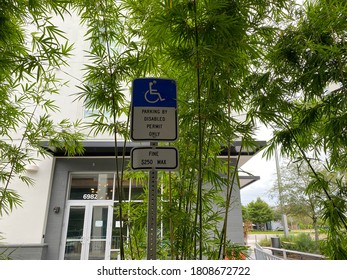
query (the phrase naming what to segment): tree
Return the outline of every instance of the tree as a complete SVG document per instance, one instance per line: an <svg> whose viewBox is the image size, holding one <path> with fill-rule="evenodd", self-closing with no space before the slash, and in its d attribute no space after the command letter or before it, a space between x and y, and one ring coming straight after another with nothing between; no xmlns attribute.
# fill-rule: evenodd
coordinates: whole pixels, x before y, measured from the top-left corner
<svg viewBox="0 0 347 280"><path fill-rule="evenodd" d="M319 211L320 211L317 197L311 194L306 192L307 187L309 186L312 180L312 174L305 163L297 164L299 163L290 163L281 168L282 185L280 187L277 183L270 191L271 197L277 197L281 202L282 211L288 215L299 217L309 217L312 221L315 232L315 241L319 239L318 223Z"/></svg>
<svg viewBox="0 0 347 280"><path fill-rule="evenodd" d="M250 220L250 216L248 210L248 208L246 206L242 205L242 215L243 221L248 221Z"/></svg>
<svg viewBox="0 0 347 280"><path fill-rule="evenodd" d="M264 201L259 198L259 197L254 201L250 202L247 206L247 210L249 217L253 224L254 223L261 227L264 224L273 220L274 216L274 213L270 206Z"/></svg>
<svg viewBox="0 0 347 280"><path fill-rule="evenodd" d="M103 112L111 110L117 114L126 111L121 88L122 84L130 85L133 78L143 76L168 77L176 80L178 87L179 121L179 139L176 145L184 153L180 153L180 172L176 173L164 174L160 177L165 188L163 192L163 212L163 223L168 229L161 244L168 244L172 258L183 259L196 259L217 251L215 245L218 239L219 252L221 247L226 248L226 228L227 214L231 206L231 186L237 182L237 167L232 166L230 157L225 161L218 157L223 146L230 152L233 141L242 138L242 145L244 150L255 148L253 133L253 123L238 120L232 114L239 114L245 107L246 97L243 93L242 81L249 73L251 68L261 63L265 46L272 43L272 36L276 29L274 22L278 23L288 15L287 9L291 7L292 1L248 1L220 0L216 1L156 0L135 1L131 0L119 1L84 1L80 0L79 12L88 28L87 34L91 44L90 55L91 59L84 84L81 88L81 96L90 107L100 110L93 125L95 132L105 131L121 135L127 140L128 122L120 123L115 117L107 118ZM220 194L223 190L227 193L223 203L224 213L214 210L213 205L222 204ZM221 218L224 220L222 233L218 228ZM139 227L136 232L144 232ZM221 254L212 258L222 258ZM202 186L209 185L209 189Z"/></svg>
<svg viewBox="0 0 347 280"><path fill-rule="evenodd" d="M34 21L40 33L33 33L34 52L25 49L22 36L16 39L19 54L9 55L8 58L19 57L18 63L11 64L19 77L5 76L13 83L22 81L29 72L45 85L54 81L54 69L65 62L63 57L69 53L70 47L68 43L61 44L64 35L48 21L50 13L57 13L62 16L70 8L78 13L87 29L86 36L91 48L86 51L90 58L79 96L89 108L95 111L94 120L89 127L93 133L108 133L114 136L116 162L117 166L117 136L128 140L129 122L120 120L120 116L129 116L129 105L125 98L124 84L129 88L133 78L143 76L170 77L177 81L179 92L178 96L180 137L176 147L183 152L180 157L180 172L160 175L161 182L165 187L163 194L163 225L169 228L161 243L168 245L172 259L201 259L204 254L212 258L222 258L228 243L226 229L232 194L232 186L237 183L238 160L235 167L230 155L233 141L242 139L242 151L255 149L254 134L255 124L252 119L238 120L235 115L243 113L253 92L249 96L249 85L254 85L247 79L255 69L261 69L266 54L275 41L280 26L290 17L293 1L285 0L270 1L264 0L257 1L251 0L242 1L228 0L207 1L189 0L148 0L142 1L126 0L122 1L102 0L78 0L72 1L48 1L47 8L37 1L29 2L31 6L26 6L25 2L13 6L14 12L19 6L21 14L16 20ZM120 196L117 207L120 220L127 220L122 201L122 175L116 178ZM75 144L79 135L67 139L68 133L56 138L49 134L39 136L55 139L54 144ZM26 115L25 127L32 123L30 116L36 116L35 110ZM229 153L227 160L219 158L220 151L225 148ZM133 232L145 232L143 223L139 223ZM40 104L51 105L40 94ZM125 252L121 244L121 258L125 258ZM221 191L228 194L223 199L220 195ZM47 132L41 127L33 131ZM134 211L134 218L143 217ZM214 205L218 205L223 210L215 210ZM28 95L28 100L32 100L35 95ZM24 133L24 139L29 139L28 134ZM221 221L224 228L219 229ZM48 65L42 66L44 60ZM33 88L29 86L26 92ZM9 117L11 110L7 109ZM219 255L213 254L219 250ZM3 58L7 58L5 51Z"/></svg>
<svg viewBox="0 0 347 280"><path fill-rule="evenodd" d="M78 123L71 123L67 120L56 123L48 113L59 111L51 99L50 95L58 94L61 83L55 76L56 69L65 64L65 60L69 55L72 47L67 43L64 35L50 20L54 14L60 16L67 11L68 1L6 1L1 4L0 16L1 20L0 31L0 148L0 216L10 213L14 207L20 206L22 202L19 194L10 188L11 183L16 176L27 185L33 185L33 180L25 174L25 166L35 161L36 155L47 156L47 151L41 147L41 141L48 141L50 146L66 149L67 153L71 155L82 152L83 148L79 142L82 138L82 134L77 131ZM30 22L31 33L27 30Z"/></svg>
<svg viewBox="0 0 347 280"><path fill-rule="evenodd" d="M306 2L303 10L297 13L297 20L283 30L279 30L275 47L269 53L267 63L250 78L253 82L253 95L251 103L250 118L257 117L264 123L274 129L274 136L269 145L268 155L271 156L276 148L280 145L282 153L294 160L304 161L312 173L312 181L306 189L307 194L319 197L319 206L323 209L320 216L329 226L328 236L325 242L325 254L332 259L347 259L347 203L343 175L346 168L346 96L346 32L347 24L345 19L347 8L343 1L320 0ZM331 172L337 175L333 179L313 166L314 160L319 162L322 158L327 173Z"/></svg>

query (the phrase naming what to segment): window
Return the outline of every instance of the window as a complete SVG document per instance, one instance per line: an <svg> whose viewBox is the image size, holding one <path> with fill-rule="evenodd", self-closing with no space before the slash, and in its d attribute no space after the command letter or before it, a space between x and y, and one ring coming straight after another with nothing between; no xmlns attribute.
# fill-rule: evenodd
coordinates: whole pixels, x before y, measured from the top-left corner
<svg viewBox="0 0 347 280"><path fill-rule="evenodd" d="M89 248L89 257L94 259L100 257L100 252L105 252L109 250L108 254L111 259L115 259L119 258L120 244L121 237L125 243L129 237L129 221L125 219L120 221L116 211L119 204L119 190L117 182L116 173L110 172L103 172L99 173L72 173L70 179L70 190L68 199L74 206L78 211L80 220L71 221L71 228L68 229L68 241L72 244L69 248L69 250L78 243L79 245L80 239L70 241L70 235L75 234L77 237L77 229L81 229L81 222L84 218L81 211L86 208L78 208L82 206L88 208L90 205L96 209L102 209L98 212L93 212L91 223L91 240L95 239L93 244ZM136 184L135 181L126 179L121 182L122 186L122 199L124 207L124 211L125 217L129 214L137 207L142 205L144 193L144 186L140 184ZM73 210L70 214L70 219L75 217ZM107 223L107 218L112 219L112 223ZM122 238L119 230L122 224ZM110 241L110 245L108 248L106 239ZM73 245L71 241L76 241ZM110 233L107 238L107 232ZM113 208L109 208L112 204ZM111 216L107 216L109 212ZM79 254L76 258L80 258Z"/></svg>
<svg viewBox="0 0 347 280"><path fill-rule="evenodd" d="M112 193L113 195L113 183L114 177L112 173L100 173L98 174L73 174L71 177L71 185L69 199L72 200L112 200L113 198Z"/></svg>

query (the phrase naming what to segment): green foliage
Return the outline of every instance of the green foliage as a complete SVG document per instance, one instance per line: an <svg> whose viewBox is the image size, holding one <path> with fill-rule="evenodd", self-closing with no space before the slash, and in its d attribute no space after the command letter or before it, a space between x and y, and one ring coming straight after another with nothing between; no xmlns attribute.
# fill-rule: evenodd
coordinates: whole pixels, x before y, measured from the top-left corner
<svg viewBox="0 0 347 280"><path fill-rule="evenodd" d="M318 242L313 239L312 238L310 234L304 233L298 233L300 234L291 235L287 238L283 236L280 237L281 243L281 247L285 249L297 251L310 253L317 254L322 254L319 250L319 242Z"/></svg>
<svg viewBox="0 0 347 280"><path fill-rule="evenodd" d="M320 219L330 227L324 249L327 255L332 259L346 258L347 231L345 175L347 165L346 128L346 17L347 11L344 1L307 1L304 9L294 9L293 1L256 1L250 0L186 1L136 0L112 1L79 0L78 1L4 1L0 11L0 170L0 214L7 213L21 204L20 197L8 188L13 179L18 178L28 185L34 183L24 173L26 164L33 163L36 152L45 157L47 153L40 145L42 140L48 141L50 145L65 149L69 156L81 152L79 122L73 124L66 120L56 123L49 114L58 110L49 96L60 92L60 82L55 75L56 69L65 64L72 49L63 32L51 22L53 16L63 17L71 9L77 11L87 28L86 39L90 45L84 79L79 96L94 113L88 127L94 135L102 133L113 135L127 141L129 137L129 106L124 88L136 77L150 76L174 78L178 83L179 125L179 139L176 145L180 152L180 172L162 175L159 183L163 185L162 206L163 226L167 229L160 248L162 258L196 259L218 247L216 240L227 249L226 234L217 227L223 219L225 223L230 203L231 185L237 182L237 168L230 165L231 158L223 159L218 157L223 147L229 150L236 139L242 139L243 150L250 151L256 148L253 132L258 119L274 129L274 137L269 143L267 154L271 156L277 146L281 145L282 152L294 160L305 161L311 172L312 179L305 191L307 196L315 198L315 203L321 211ZM131 258L142 258L144 231L144 209L135 205L131 215L138 225L130 222L133 241L128 247ZM316 169L311 162L322 159L321 153L325 154L324 171ZM271 215L264 205L259 208L268 222ZM247 110L247 120L240 120L234 116ZM119 203L119 217L126 217L121 200ZM118 188L122 190L120 177ZM26 31L29 22L32 28ZM219 195L226 192L224 199Z"/></svg>
<svg viewBox="0 0 347 280"><path fill-rule="evenodd" d="M18 193L15 191L10 189L0 188L0 199L2 202L0 209L0 216L2 216L5 214L9 214L15 208L19 206L22 206L22 200Z"/></svg>
<svg viewBox="0 0 347 280"><path fill-rule="evenodd" d="M247 207L242 205L242 215L243 221L250 221L250 216L248 210L248 208Z"/></svg>
<svg viewBox="0 0 347 280"><path fill-rule="evenodd" d="M271 239L269 239L266 235L265 238L260 240L258 243L260 246L265 247L271 247Z"/></svg>
<svg viewBox="0 0 347 280"><path fill-rule="evenodd" d="M327 239L322 240L321 248L321 252L330 259L335 260L343 260L347 259L347 255L346 253L347 249L346 242L346 231L342 230L336 230L334 227L333 229L329 229Z"/></svg>
<svg viewBox="0 0 347 280"><path fill-rule="evenodd" d="M250 219L253 223L258 224L264 224L264 223L272 221L274 217L274 212L266 202L262 200L258 197L255 201L250 202L247 206L247 211Z"/></svg>
<svg viewBox="0 0 347 280"><path fill-rule="evenodd" d="M306 163L301 161L302 162L291 162L281 167L281 185L276 184L270 191L272 197L278 197L279 203L279 207L278 211L286 214L299 221L303 221L305 220L311 224L315 230L316 234L316 238L318 241L318 232L319 218L321 210L320 200L317 196L317 193L306 192L312 182L312 172ZM316 170L322 169L323 165L314 164L312 163Z"/></svg>
<svg viewBox="0 0 347 280"><path fill-rule="evenodd" d="M55 77L55 71L61 66L66 64L66 59L70 54L72 47L67 41L63 33L51 21L52 16L63 16L70 1L6 1L1 3L0 18L0 138L0 215L9 214L15 206L20 206L22 202L19 194L8 188L15 177L28 185L32 185L33 181L25 173L25 165L34 163L35 154L47 157L48 153L41 146L41 141L48 141L50 145L65 149L69 155L83 152L83 148L79 142L82 138L82 134L77 129L79 123L72 124L65 119L56 125L49 113L58 111L50 96L58 93L62 83Z"/></svg>
<svg viewBox="0 0 347 280"><path fill-rule="evenodd" d="M245 260L248 258L249 254L249 247L247 246L243 246L238 244L234 244L229 241L226 248L226 258L224 259L235 260Z"/></svg>
<svg viewBox="0 0 347 280"><path fill-rule="evenodd" d="M275 44L271 49L262 68L257 70L249 79L252 84L253 95L250 103L252 108L249 112L249 118L257 117L268 126L274 128L274 138L269 142L268 156L273 155L275 149L280 146L283 153L292 159L305 162L312 173L312 182L306 189L307 194L316 198L318 207L322 209L321 216L323 222L328 224L330 233L326 242L330 250L328 256L334 259L346 257L346 247L347 241L345 233L347 229L346 216L346 199L343 189L344 176L330 177L323 174L331 172L335 173L344 172L346 168L346 141L345 137L346 93L346 63L345 59L346 37L346 23L345 19L347 12L344 1L335 1L322 0L318 1L306 1L303 9L297 13L297 21L280 32ZM313 164L314 161L323 161L325 172L318 171Z"/></svg>
<svg viewBox="0 0 347 280"><path fill-rule="evenodd" d="M295 234L291 234L287 237L281 234L278 234L277 237L280 238L281 248L285 249L290 250L309 253L316 254L322 254L321 247L321 243L322 245L324 241L315 241L309 233L305 233L301 232L302 233ZM271 247L272 245L271 240L272 239L267 237L259 241L259 245L263 247Z"/></svg>
<svg viewBox="0 0 347 280"><path fill-rule="evenodd" d="M237 183L237 168L230 165L231 157L222 160L219 156L222 149L230 150L234 141L242 138L243 151L253 151L256 147L253 133L254 125L253 121L243 121L233 116L244 111L247 99L242 82L252 67L259 64L264 53L264 49L271 41L276 29L271 23L278 22L288 16L287 9L293 2L281 0L271 3L267 1L245 1L241 2L230 0L206 1L170 1L152 0L140 1L128 0L116 2L112 1L88 1L80 0L77 10L87 28L86 37L91 47L88 51L90 62L86 67L85 78L78 97L84 100L87 107L95 112L90 125L94 134L107 133L128 140L128 119L123 122L119 116L129 116L128 105L125 100L123 85L129 85L134 77L168 77L176 80L178 87L179 129L179 139L175 145L180 150L180 172L162 175L158 183L164 187L160 208L164 235L160 247L160 257L169 256L175 259L193 259L200 258L218 245L226 247L226 234L221 232L217 225L226 220L228 210L231 206L231 186ZM127 250L132 258L143 257L142 251L143 235L145 223L138 221L138 225L131 223L133 238ZM142 207L136 207L136 211L131 211L134 219L144 219L143 215L137 216L136 212L143 213ZM121 218L125 215L126 206L120 201L118 213ZM217 210L212 205L219 205ZM223 199L222 192L227 194ZM214 254L213 258L220 258Z"/></svg>

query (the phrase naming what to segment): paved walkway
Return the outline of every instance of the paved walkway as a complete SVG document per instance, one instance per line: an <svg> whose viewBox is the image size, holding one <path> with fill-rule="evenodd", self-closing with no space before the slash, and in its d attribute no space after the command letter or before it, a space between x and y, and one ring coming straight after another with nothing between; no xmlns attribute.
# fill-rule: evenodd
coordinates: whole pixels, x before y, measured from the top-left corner
<svg viewBox="0 0 347 280"><path fill-rule="evenodd" d="M246 246L250 246L249 258L251 259L255 259L254 250L255 244L260 241L264 239L270 239L271 237L275 237L278 235L276 234L270 234L266 233L268 234L248 234L247 241L247 242Z"/></svg>

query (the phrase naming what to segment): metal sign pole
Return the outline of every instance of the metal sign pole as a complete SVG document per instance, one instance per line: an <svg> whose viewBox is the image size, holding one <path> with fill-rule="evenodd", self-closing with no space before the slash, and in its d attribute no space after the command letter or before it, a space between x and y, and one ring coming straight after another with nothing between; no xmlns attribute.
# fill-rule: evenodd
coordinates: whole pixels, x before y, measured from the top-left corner
<svg viewBox="0 0 347 280"><path fill-rule="evenodd" d="M157 170L167 170L176 169L178 164L178 152L176 148L157 149L158 141L176 141L178 137L177 114L177 88L176 81L171 79L155 78L138 78L133 80L132 87L131 114L131 131L130 136L132 141L154 141L150 143L151 151L140 149L132 149L131 156L131 164L133 169L149 170L148 203L147 226L147 259L156 260L157 230Z"/></svg>
<svg viewBox="0 0 347 280"><path fill-rule="evenodd" d="M156 255L157 233L157 172L154 168L149 171L149 176L148 199L148 204L147 225L147 260L156 260ZM151 147L154 148L157 146L158 142L151 142Z"/></svg>

